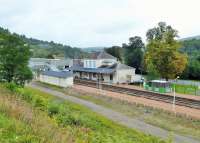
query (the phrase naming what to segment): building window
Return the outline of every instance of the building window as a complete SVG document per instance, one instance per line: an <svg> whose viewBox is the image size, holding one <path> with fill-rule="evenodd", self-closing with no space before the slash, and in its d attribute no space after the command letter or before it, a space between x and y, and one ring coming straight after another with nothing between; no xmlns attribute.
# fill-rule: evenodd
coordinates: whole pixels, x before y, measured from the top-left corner
<svg viewBox="0 0 200 143"><path fill-rule="evenodd" d="M96 78L97 76L97 74L95 73L93 73L93 77Z"/></svg>
<svg viewBox="0 0 200 143"><path fill-rule="evenodd" d="M93 61L93 68L96 68L96 63L97 62Z"/></svg>
<svg viewBox="0 0 200 143"><path fill-rule="evenodd" d="M113 79L113 75L111 73L110 78L111 82Z"/></svg>
<svg viewBox="0 0 200 143"><path fill-rule="evenodd" d="M92 68L92 61L89 61L89 68Z"/></svg>

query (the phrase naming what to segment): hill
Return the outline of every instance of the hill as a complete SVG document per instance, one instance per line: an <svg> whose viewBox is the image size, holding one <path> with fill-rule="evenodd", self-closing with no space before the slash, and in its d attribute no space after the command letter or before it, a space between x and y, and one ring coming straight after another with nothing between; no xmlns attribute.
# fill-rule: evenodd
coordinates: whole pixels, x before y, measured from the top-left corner
<svg viewBox="0 0 200 143"><path fill-rule="evenodd" d="M180 39L180 41L192 40L193 39L199 40L200 39L200 35L196 35L198 36L193 36Z"/></svg>
<svg viewBox="0 0 200 143"><path fill-rule="evenodd" d="M88 47L86 48L82 48L82 50L89 53L94 52L100 52L104 50L106 48L104 47Z"/></svg>
<svg viewBox="0 0 200 143"><path fill-rule="evenodd" d="M19 34L9 32L9 30L5 29L0 27L0 34L5 33L9 34L13 34L19 37L29 45L31 49L32 53L32 57L39 58L48 58L59 57L72 58L76 58L83 57L87 56L87 53L83 51L81 50L83 49L73 47L66 45L61 44L53 42L53 41L50 42L36 39L32 38L28 38L24 35L17 35Z"/></svg>
<svg viewBox="0 0 200 143"><path fill-rule="evenodd" d="M191 56L193 55L193 56L198 54L200 57L200 39L186 39L188 40L183 40L182 43L183 44L182 51L186 53Z"/></svg>

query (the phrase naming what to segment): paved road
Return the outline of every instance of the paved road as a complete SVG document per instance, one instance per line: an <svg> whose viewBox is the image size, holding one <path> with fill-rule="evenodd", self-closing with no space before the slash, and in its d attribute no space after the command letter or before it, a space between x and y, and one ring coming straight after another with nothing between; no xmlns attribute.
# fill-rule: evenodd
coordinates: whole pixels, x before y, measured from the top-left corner
<svg viewBox="0 0 200 143"><path fill-rule="evenodd" d="M167 131L162 129L148 124L142 121L128 117L120 113L104 107L95 104L88 101L71 96L68 96L61 92L56 91L48 88L42 87L39 86L35 84L32 84L28 86L30 86L32 87L48 93L60 98L82 105L86 106L87 107L93 111L102 115L106 117L111 120L128 127L131 128L139 130L147 134L149 134L165 139L169 136L170 133ZM200 141L195 140L189 137L187 137L175 134L174 137L174 142L177 143L200 143Z"/></svg>

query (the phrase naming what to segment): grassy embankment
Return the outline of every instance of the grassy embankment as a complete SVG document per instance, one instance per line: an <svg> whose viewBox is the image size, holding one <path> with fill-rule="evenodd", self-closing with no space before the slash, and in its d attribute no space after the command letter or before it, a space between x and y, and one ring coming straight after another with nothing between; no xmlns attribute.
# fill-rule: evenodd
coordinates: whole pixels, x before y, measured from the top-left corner
<svg viewBox="0 0 200 143"><path fill-rule="evenodd" d="M199 89L200 91L199 87L192 85L187 85L175 84L175 89L177 93L185 94L194 95L199 95L200 97L200 93Z"/></svg>
<svg viewBox="0 0 200 143"><path fill-rule="evenodd" d="M118 142L123 143L162 143L166 142L155 137L148 135L142 133L122 126L115 123L97 114L82 106L56 98L50 95L34 89L30 88L16 88L10 85L8 89L12 89L12 92L8 91L5 87L1 85L0 88L0 142L5 143L72 143L114 143Z"/></svg>
<svg viewBox="0 0 200 143"><path fill-rule="evenodd" d="M95 103L122 113L128 116L132 117L137 118L148 123L162 128L172 132L177 133L184 135L191 136L199 140L200 140L200 120L197 120L182 116L176 116L172 113L159 109L154 109L150 107L146 107L140 104L128 103L128 102L106 96L104 96L97 94L86 93L78 91L76 91L72 89L65 89L58 87L46 84L41 83L37 83L40 84L38 85L58 90L67 94L68 95L77 97Z"/></svg>

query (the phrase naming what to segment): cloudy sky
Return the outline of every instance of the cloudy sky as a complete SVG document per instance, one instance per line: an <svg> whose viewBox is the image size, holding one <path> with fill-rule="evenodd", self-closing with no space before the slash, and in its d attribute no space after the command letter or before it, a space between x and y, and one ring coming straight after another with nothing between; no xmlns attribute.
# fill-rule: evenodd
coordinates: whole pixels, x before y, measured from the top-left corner
<svg viewBox="0 0 200 143"><path fill-rule="evenodd" d="M180 37L185 37L197 35L200 35L200 0L0 0L0 26L8 29L13 32L24 34L29 37L32 37L44 40L53 41L73 46L81 47L104 46L120 45L125 42L127 42L129 37L137 35L142 37L145 42L145 34L148 29L153 27L160 21L165 21L179 31Z"/></svg>

